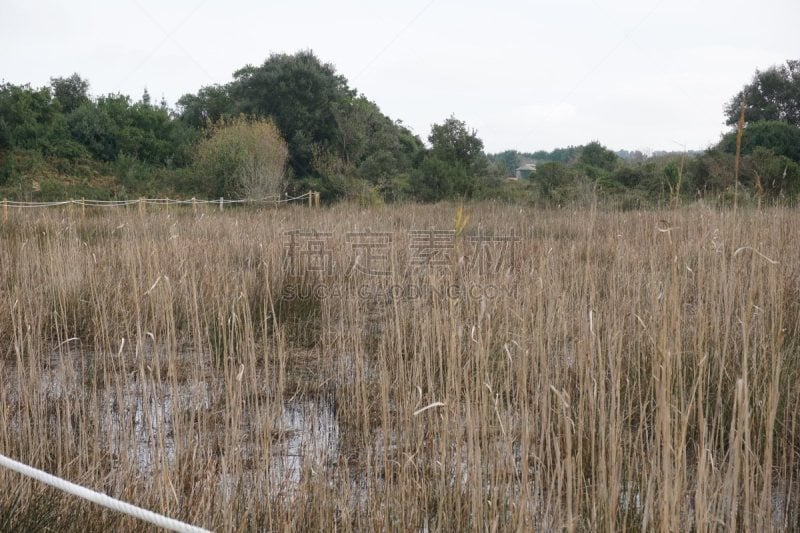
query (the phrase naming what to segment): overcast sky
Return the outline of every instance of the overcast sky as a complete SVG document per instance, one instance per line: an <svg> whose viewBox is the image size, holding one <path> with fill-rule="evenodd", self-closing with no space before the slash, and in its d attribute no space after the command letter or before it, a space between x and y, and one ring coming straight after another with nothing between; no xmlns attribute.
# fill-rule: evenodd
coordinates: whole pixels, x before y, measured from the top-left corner
<svg viewBox="0 0 800 533"><path fill-rule="evenodd" d="M598 140L612 149L669 150L702 149L717 141L724 128L723 105L759 70L800 56L800 0L635 0L495 1L411 0L389 3L355 0L325 1L161 0L73 1L0 0L0 79L17 84L48 85L50 77L79 73L90 82L92 95L120 92L138 100L146 87L156 101L164 96L171 106L182 95L206 85L229 83L235 70L247 64L260 64L272 53L312 49L393 119L400 119L424 140L432 125L453 114L477 130L488 151L551 149Z"/></svg>

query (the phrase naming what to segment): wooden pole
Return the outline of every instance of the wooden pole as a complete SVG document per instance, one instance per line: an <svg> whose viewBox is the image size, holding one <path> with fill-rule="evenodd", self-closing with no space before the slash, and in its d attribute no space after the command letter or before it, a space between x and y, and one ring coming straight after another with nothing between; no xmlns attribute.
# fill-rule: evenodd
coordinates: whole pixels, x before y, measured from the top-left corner
<svg viewBox="0 0 800 533"><path fill-rule="evenodd" d="M309 208L312 207L313 197L314 192L313 191L309 191L308 196L308 206Z"/></svg>
<svg viewBox="0 0 800 533"><path fill-rule="evenodd" d="M223 207L224 204L222 203L224 202L223 197L220 197L219 202L219 208L220 212L222 212L224 208Z"/></svg>
<svg viewBox="0 0 800 533"><path fill-rule="evenodd" d="M8 222L8 203L7 198L3 198L3 212L4 222Z"/></svg>
<svg viewBox="0 0 800 533"><path fill-rule="evenodd" d="M145 205L144 200L141 196L138 200L138 210L140 214L144 214L145 209Z"/></svg>
<svg viewBox="0 0 800 533"><path fill-rule="evenodd" d="M197 206L195 197L192 197L191 199L193 210L193 212L196 216L197 210Z"/></svg>
<svg viewBox="0 0 800 533"><path fill-rule="evenodd" d="M85 198L81 198L81 214L82 218L85 218Z"/></svg>

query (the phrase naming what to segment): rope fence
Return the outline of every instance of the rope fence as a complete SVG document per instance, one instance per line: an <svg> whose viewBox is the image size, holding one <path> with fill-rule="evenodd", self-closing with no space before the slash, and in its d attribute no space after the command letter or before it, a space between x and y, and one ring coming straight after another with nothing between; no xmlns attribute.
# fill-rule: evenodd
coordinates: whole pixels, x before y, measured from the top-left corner
<svg viewBox="0 0 800 533"><path fill-rule="evenodd" d="M107 508L153 524L164 529L181 532L200 533L207 533L209 531L130 504L65 480L38 469L29 466L0 454L0 466L7 468L18 473L34 479L74 496L87 500Z"/></svg>
<svg viewBox="0 0 800 533"><path fill-rule="evenodd" d="M190 206L210 205L217 206L222 209L226 206L249 204L255 204L274 205L307 200L309 207L320 207L319 192L310 191L301 195L292 197L276 195L261 198L245 199L229 199L221 198L213 200L189 199L147 198L120 200L97 200L77 199L48 202L31 202L8 200L2 200L2 206L5 213L10 208L22 209L29 208L43 208L74 205L82 207L122 207L137 206L141 207L148 206Z"/></svg>

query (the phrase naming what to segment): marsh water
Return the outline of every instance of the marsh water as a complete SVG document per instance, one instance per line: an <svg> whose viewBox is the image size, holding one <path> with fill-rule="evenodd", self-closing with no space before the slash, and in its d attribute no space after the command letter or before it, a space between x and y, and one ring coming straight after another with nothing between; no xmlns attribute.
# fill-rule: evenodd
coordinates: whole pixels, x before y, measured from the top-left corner
<svg viewBox="0 0 800 533"><path fill-rule="evenodd" d="M105 381L97 360L105 356L109 361L123 358L124 354L99 354L61 348L43 362L0 362L0 372L4 385L0 394L5 409L6 429L10 433L26 431L26 422L20 418L22 404L39 403L48 415L52 439L76 439L87 419L95 426L90 433L96 436L101 453L111 458L109 467L113 469L133 469L144 479L176 465L180 445L186 448L209 447L207 442L194 442L199 432L181 432L196 423L217 425L212 431L222 443L233 424L239 425L233 438L238 438L237 458L247 468L230 470L238 472L261 472L256 478L283 491L292 491L300 482L303 469L311 465L331 465L339 460L339 427L331 401L322 396L297 395L279 400L278 404L264 410L243 408L234 421L228 418L230 396L225 389L225 380L208 376L184 376L182 380L156 378L154 368L142 362L114 374L118 379ZM252 437L262 430L270 431L268 464L254 464L253 458L263 458L262 441ZM180 444L179 437L191 440ZM189 352L181 358L193 357Z"/></svg>

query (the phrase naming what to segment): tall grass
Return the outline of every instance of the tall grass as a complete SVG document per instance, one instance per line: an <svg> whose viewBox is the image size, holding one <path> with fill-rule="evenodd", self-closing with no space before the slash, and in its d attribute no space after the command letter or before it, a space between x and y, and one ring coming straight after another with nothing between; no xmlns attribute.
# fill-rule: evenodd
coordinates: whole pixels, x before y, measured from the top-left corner
<svg viewBox="0 0 800 533"><path fill-rule="evenodd" d="M99 212L39 211L12 213L0 232L0 452L70 480L180 519L218 530L284 529L511 530L642 530L795 529L800 527L800 365L800 249L794 244L800 213L785 209L717 211L697 207L660 212L544 211L486 203L469 206L455 221L457 206L407 206L366 210L346 205L323 210ZM139 529L141 524L40 486L13 473L0 470L0 525L4 529ZM305 229L326 232L327 269L289 269L286 232ZM368 230L392 235L381 277L351 268L353 259L366 260L354 234ZM414 230L453 230L452 249L440 249L440 265L421 264ZM477 235L518 236L514 244L489 242L475 262Z"/></svg>

